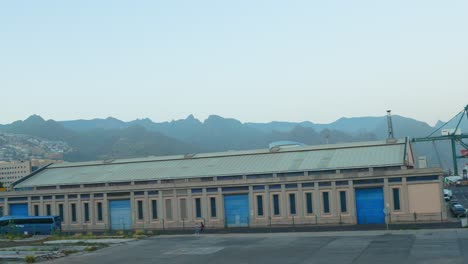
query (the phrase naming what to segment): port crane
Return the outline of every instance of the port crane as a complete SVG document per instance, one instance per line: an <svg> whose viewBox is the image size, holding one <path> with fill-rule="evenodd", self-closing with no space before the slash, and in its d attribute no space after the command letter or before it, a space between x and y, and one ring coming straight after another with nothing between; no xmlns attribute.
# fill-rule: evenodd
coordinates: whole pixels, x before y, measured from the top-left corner
<svg viewBox="0 0 468 264"><path fill-rule="evenodd" d="M436 129L426 137L418 138L413 138L411 142L423 142L432 141L432 142L444 140L449 140L451 143L452 156L454 173L455 175L459 176L458 165L458 160L461 159L468 158L468 143L464 142L464 139L468 139L468 133L462 133L459 127L465 117L468 122L468 105L466 105L463 110L456 115L451 119ZM456 127L453 129L448 129L442 130L445 126L457 118L459 117ZM460 156L457 153L457 145L461 146ZM442 135L438 136L433 135L438 131L442 131Z"/></svg>

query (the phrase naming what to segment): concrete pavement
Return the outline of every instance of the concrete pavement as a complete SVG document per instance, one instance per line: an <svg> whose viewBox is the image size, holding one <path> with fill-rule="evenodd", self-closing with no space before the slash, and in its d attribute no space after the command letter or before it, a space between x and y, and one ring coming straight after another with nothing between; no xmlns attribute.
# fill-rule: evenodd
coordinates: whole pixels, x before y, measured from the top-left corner
<svg viewBox="0 0 468 264"><path fill-rule="evenodd" d="M468 263L468 229L463 229L432 230L369 231L339 232L251 234L230 234L161 236L114 246L90 253L71 256L49 262L57 264L66 263L112 264L121 263L143 264L150 263L179 264L195 263L212 264L240 264L244 263L267 264L295 264L312 263L329 264L363 263Z"/></svg>

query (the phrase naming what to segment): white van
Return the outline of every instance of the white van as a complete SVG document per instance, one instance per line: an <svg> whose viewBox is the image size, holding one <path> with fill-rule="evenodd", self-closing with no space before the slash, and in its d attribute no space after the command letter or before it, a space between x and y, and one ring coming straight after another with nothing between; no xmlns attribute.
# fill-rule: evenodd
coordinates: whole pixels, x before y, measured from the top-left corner
<svg viewBox="0 0 468 264"><path fill-rule="evenodd" d="M451 200L453 195L452 196L452 191L447 189L442 190L444 191L444 197L445 201L447 201Z"/></svg>

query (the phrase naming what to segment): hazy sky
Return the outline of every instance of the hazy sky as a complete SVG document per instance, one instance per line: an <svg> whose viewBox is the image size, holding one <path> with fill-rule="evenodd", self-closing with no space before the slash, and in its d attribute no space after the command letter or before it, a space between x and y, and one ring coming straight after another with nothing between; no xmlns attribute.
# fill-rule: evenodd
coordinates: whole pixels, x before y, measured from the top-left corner
<svg viewBox="0 0 468 264"><path fill-rule="evenodd" d="M184 118L191 113L203 120L211 113L244 121L264 122L273 120L331 122L342 116L382 116L388 108L395 114L416 118L434 124L437 119L448 120L468 103L468 0L439 1L424 0L400 1L310 1L239 0L137 1L26 1L0 1L0 123L8 123L37 113L47 119L64 120L113 116L123 120L148 117L156 122Z"/></svg>

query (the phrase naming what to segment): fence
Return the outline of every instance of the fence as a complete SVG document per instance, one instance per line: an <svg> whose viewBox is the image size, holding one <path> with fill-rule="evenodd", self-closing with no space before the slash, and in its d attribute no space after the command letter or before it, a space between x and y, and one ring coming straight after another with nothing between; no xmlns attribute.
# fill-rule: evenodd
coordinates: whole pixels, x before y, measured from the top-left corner
<svg viewBox="0 0 468 264"><path fill-rule="evenodd" d="M356 225L357 217L347 214L340 214L342 215L332 216L324 215L320 216L316 215L309 215L302 217L297 216L279 217L245 218L240 218L230 222L225 219L202 219L190 220L184 219L177 221L166 221L162 219L156 222L137 222L127 226L125 224L117 228L108 224L100 223L99 225L81 224L63 225L64 232L105 232L110 234L118 232L131 232L132 230L157 231L175 231L194 232L196 227L203 222L206 229L220 229L218 230L233 228L272 228L283 227L287 228L306 227L335 226L347 226ZM440 211L435 213L396 213L390 214L385 217L385 223L392 224L419 223L442 223L446 222L444 214Z"/></svg>

